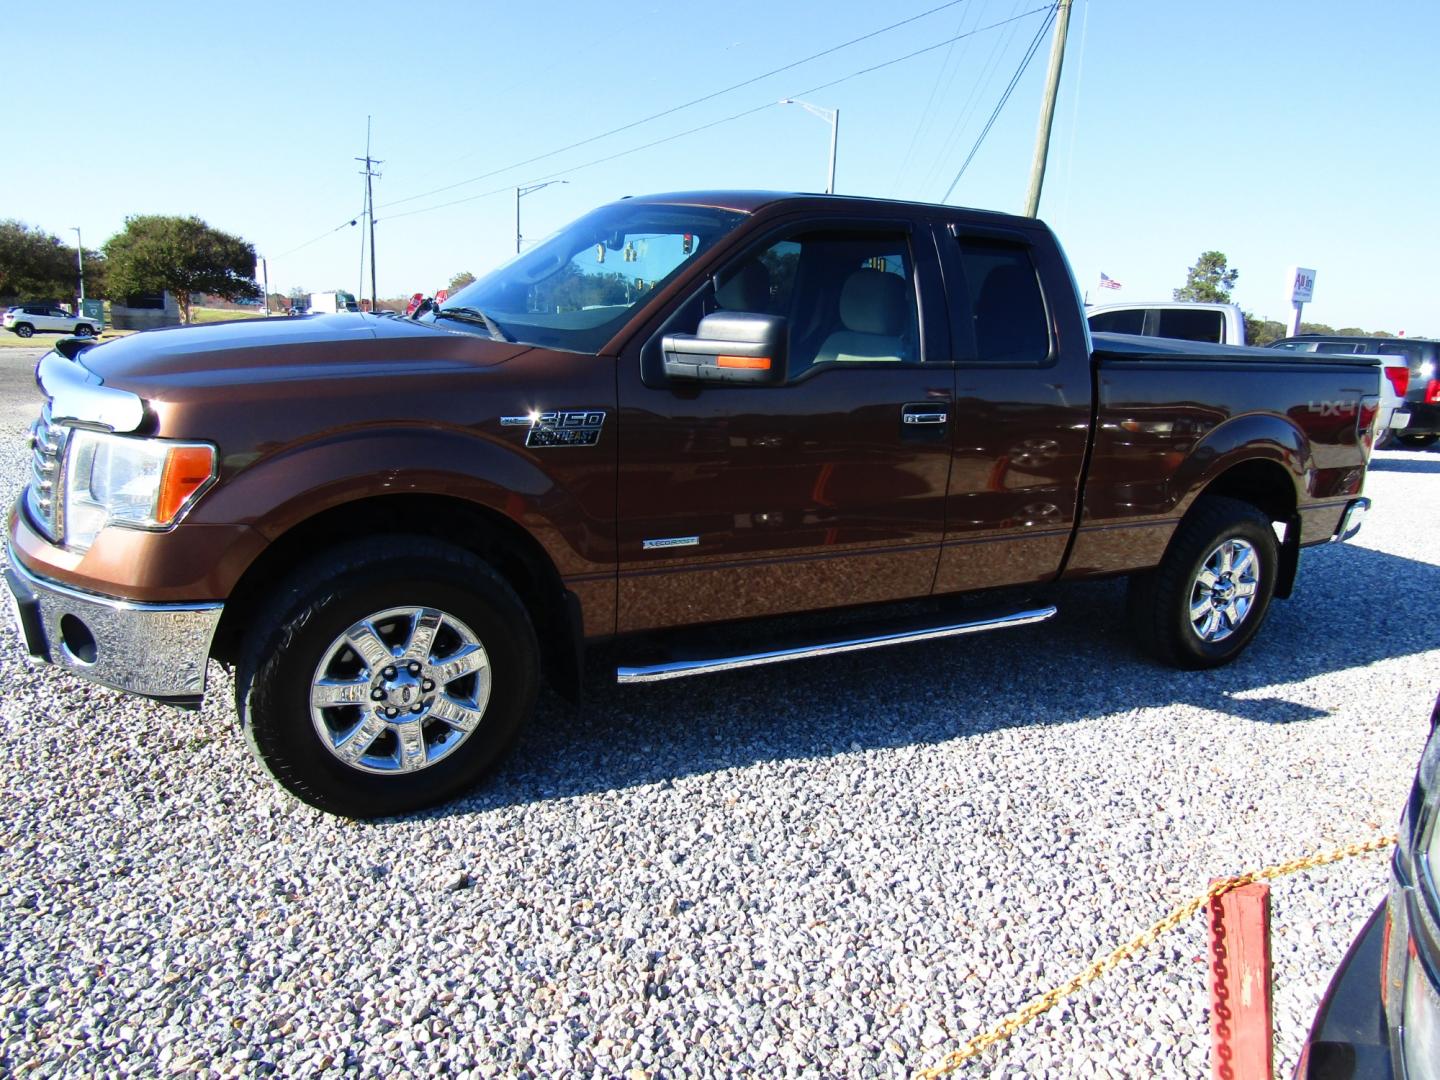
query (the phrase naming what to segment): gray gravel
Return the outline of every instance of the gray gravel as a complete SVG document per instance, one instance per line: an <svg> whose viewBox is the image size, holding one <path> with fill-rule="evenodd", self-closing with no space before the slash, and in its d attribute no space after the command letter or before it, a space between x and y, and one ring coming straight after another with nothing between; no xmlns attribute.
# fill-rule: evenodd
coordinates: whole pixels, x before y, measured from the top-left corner
<svg viewBox="0 0 1440 1080"><path fill-rule="evenodd" d="M600 687L581 711L547 696L518 750L484 789L426 816L360 825L328 818L287 797L248 757L229 710L230 683L218 668L202 714L153 707L27 664L8 625L0 635L3 798L0 802L0 1073L33 1075L394 1076L905 1076L1140 929L1214 877L1393 829L1436 695L1440 453L1381 452L1369 486L1378 506L1357 543L1307 552L1298 597L1275 608L1264 632L1241 663L1214 673L1179 674L1140 661L1121 627L1123 589L1111 582L1064 589L1058 622L1013 633L648 687ZM1208 1066L1203 926L1197 919L966 1068L971 1076L1203 1076ZM1386 888L1385 856L1373 855L1283 881L1274 890L1277 1075L1287 1075L1331 971ZM0 356L0 495L13 498L25 467L20 433L37 403L15 349Z"/></svg>

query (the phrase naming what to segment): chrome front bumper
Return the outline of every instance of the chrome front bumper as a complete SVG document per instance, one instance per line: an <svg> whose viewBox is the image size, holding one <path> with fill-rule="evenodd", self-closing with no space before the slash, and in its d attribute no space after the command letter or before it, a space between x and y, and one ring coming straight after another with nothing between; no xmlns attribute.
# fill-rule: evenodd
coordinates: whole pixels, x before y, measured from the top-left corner
<svg viewBox="0 0 1440 1080"><path fill-rule="evenodd" d="M36 576L19 564L12 552L4 578L21 639L30 655L102 685L182 705L197 705L204 694L210 646L223 609L223 603L177 604L142 604L88 593Z"/></svg>

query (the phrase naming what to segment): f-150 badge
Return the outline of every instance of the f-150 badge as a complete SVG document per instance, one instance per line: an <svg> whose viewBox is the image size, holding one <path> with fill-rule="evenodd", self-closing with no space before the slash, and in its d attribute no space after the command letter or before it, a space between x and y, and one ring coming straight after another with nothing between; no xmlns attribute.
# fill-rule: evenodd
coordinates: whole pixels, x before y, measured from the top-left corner
<svg viewBox="0 0 1440 1080"><path fill-rule="evenodd" d="M524 416L502 416L500 420L502 427L528 426L526 447L572 447L593 446L597 444L606 418L606 412L597 410L563 411L533 412Z"/></svg>

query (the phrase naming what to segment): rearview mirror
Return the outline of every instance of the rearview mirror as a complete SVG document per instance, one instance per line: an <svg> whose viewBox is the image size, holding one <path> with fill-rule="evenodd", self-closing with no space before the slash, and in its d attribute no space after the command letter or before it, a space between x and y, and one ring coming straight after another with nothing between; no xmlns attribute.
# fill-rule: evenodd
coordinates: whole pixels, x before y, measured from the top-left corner
<svg viewBox="0 0 1440 1080"><path fill-rule="evenodd" d="M662 340L665 375L675 381L706 381L758 386L778 385L785 383L787 370L788 327L786 317L742 312L718 311L702 318L695 334L666 334Z"/></svg>

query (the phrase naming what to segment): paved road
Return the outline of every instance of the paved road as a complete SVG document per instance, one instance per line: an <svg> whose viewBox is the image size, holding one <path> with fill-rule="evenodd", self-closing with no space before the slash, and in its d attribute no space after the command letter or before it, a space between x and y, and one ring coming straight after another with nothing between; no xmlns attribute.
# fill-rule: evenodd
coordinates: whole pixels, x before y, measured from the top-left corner
<svg viewBox="0 0 1440 1080"><path fill-rule="evenodd" d="M1210 879L1394 828L1440 679L1434 596L1440 595L1440 453L1383 453L1368 481L1377 508L1357 543L1307 551L1296 598L1278 605L1246 657L1224 670L1186 675L1140 661L1122 625L1121 588L1110 582L1060 589L1056 622L1011 633L641 688L598 687L581 710L547 696L517 751L486 787L429 815L362 825L328 819L285 796L248 757L229 711L227 675L212 667L212 697L197 715L137 702L24 662L8 625L0 641L0 1072L324 1076L905 1076L1150 922ZM1184 927L981 1060L967 1075L1196 1077L1207 1073L1204 938L1198 922ZM1334 965L1385 890L1386 858L1377 854L1283 882L1274 895L1278 1075L1286 1075ZM37 406L23 358L0 352L0 495L8 503L24 479L23 433Z"/></svg>

